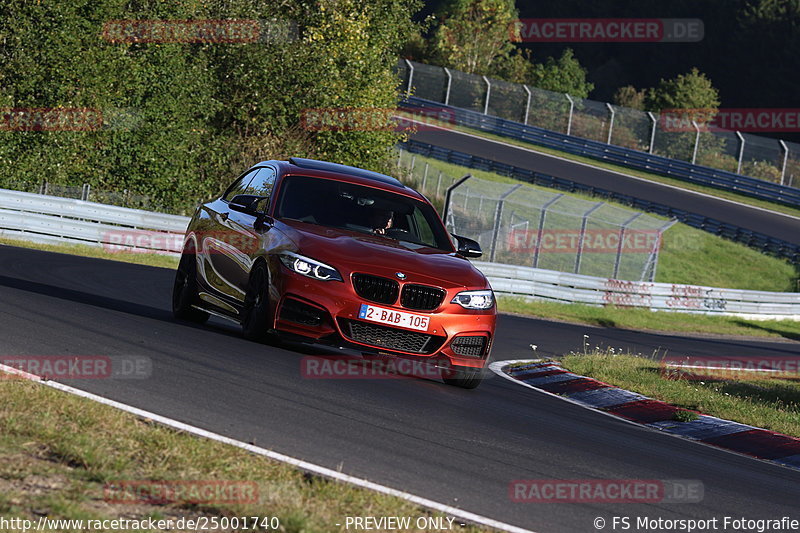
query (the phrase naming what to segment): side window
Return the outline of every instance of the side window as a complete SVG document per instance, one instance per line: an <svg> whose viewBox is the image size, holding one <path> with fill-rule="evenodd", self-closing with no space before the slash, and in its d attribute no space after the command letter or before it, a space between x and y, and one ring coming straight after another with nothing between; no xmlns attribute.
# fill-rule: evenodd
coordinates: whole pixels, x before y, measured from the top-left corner
<svg viewBox="0 0 800 533"><path fill-rule="evenodd" d="M269 198L271 195L275 180L276 174L275 170L269 167L262 167L258 172L258 173L250 182L243 194L249 194L259 196L263 196Z"/></svg>
<svg viewBox="0 0 800 533"><path fill-rule="evenodd" d="M255 169L239 178L239 179L230 186L223 197L224 200L229 201L238 194L247 194L246 191L248 185L258 172L261 169Z"/></svg>

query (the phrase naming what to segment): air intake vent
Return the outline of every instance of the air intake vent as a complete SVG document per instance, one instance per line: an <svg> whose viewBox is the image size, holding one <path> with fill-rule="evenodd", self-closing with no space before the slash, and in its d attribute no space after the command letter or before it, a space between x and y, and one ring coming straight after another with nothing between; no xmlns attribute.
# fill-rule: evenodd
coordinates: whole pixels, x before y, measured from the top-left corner
<svg viewBox="0 0 800 533"><path fill-rule="evenodd" d="M371 346L393 350L413 353L428 354L436 352L442 345L447 338L436 336L358 321L345 319L338 319L344 335L354 341Z"/></svg>

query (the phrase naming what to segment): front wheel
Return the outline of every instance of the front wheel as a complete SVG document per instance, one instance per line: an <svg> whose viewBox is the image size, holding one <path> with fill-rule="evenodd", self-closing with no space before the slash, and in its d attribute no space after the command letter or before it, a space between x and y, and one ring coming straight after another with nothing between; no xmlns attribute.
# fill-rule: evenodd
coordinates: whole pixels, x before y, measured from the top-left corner
<svg viewBox="0 0 800 533"><path fill-rule="evenodd" d="M242 326L242 333L246 339L257 342L263 342L271 338L269 323L269 278L265 264L260 263L252 270L245 297Z"/></svg>
<svg viewBox="0 0 800 533"><path fill-rule="evenodd" d="M446 384L466 389L475 389L480 385L483 379L483 368L477 368L457 366L450 366L452 367L442 369L442 379Z"/></svg>
<svg viewBox="0 0 800 533"><path fill-rule="evenodd" d="M202 324L207 321L210 315L208 313L193 307L198 298L197 291L197 264L195 254L193 248L187 247L182 254L177 270L173 288L172 301L172 307L173 315L176 319L189 321Z"/></svg>

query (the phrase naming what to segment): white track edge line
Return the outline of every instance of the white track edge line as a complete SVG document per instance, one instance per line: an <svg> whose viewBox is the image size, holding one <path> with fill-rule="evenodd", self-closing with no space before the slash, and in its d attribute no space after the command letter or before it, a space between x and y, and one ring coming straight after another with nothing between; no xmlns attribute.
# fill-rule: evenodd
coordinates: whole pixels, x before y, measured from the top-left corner
<svg viewBox="0 0 800 533"><path fill-rule="evenodd" d="M800 218L789 214L771 210L763 207L748 204L702 192L684 188L675 185L664 183L614 170L571 159L561 156L539 151L534 149L505 142L449 128L434 125L406 117L394 117L404 119L419 124L423 124L427 127L446 131L486 141L552 158L614 174L660 186L730 203L743 207L759 210L771 214L779 215L800 222ZM606 161L610 164L616 164L611 161ZM675 178L670 177L670 179L679 179Z"/></svg>
<svg viewBox="0 0 800 533"><path fill-rule="evenodd" d="M515 526L389 487L295 458L227 437L160 415L53 381L43 380L38 376L1 364L0 371L18 376L24 379L31 380L55 389L103 404L142 418L146 418L168 427L198 436L233 446L264 457L293 466L305 471L352 485L399 498L414 504L447 514L477 525L481 525L513 533L536 533L530 530Z"/></svg>

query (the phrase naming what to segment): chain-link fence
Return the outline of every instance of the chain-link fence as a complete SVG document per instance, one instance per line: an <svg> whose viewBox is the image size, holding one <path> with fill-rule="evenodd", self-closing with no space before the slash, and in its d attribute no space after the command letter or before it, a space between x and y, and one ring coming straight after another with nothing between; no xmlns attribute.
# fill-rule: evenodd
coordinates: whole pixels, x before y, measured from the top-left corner
<svg viewBox="0 0 800 533"><path fill-rule="evenodd" d="M662 233L675 222L603 202L596 202L519 183L504 183L470 177L458 184L465 174L455 175L444 172L400 149L398 156L398 175L402 181L420 191L434 203L442 214L446 211L446 223L449 231L478 241L488 261L617 279L654 281ZM455 184L451 191L449 207L445 210L444 204L448 189Z"/></svg>
<svg viewBox="0 0 800 533"><path fill-rule="evenodd" d="M689 121L678 129L654 114L504 81L401 59L397 66L404 93L433 101L584 138L638 150L791 186L800 186L800 144L739 132L704 128L702 124L695 126Z"/></svg>

